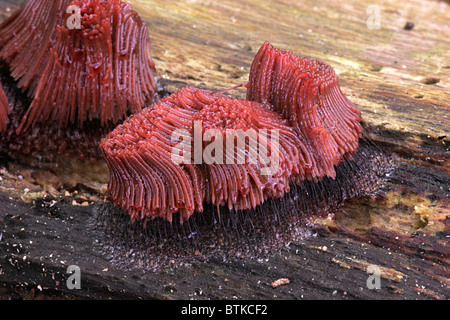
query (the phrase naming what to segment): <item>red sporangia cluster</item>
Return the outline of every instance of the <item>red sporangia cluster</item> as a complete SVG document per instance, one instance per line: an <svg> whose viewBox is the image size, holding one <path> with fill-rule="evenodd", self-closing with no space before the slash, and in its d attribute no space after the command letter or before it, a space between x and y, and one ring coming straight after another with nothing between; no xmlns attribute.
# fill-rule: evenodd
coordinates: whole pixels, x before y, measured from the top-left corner
<svg viewBox="0 0 450 320"><path fill-rule="evenodd" d="M141 112L142 107L153 100L155 90L154 65L149 53L150 43L147 28L130 5L119 0L100 1L90 0L30 0L0 26L0 58L7 66L18 88L29 96L30 104L20 97L11 109L4 93L0 89L0 129L9 131L0 139L3 144L33 151L36 145L43 144L49 149L61 152L70 144L91 145L97 141L99 131L131 114L135 113L103 139L100 146L111 173L109 188L113 203L127 210L133 220L159 217L172 222L174 213L180 212L180 221L185 221L196 211L202 212L204 203L241 210L253 208L270 198L279 198L289 191L290 184L310 180L317 181L324 177L335 177L335 167L356 151L362 130L360 111L340 91L337 77L332 68L320 61L303 58L265 43L257 54L251 67L247 100L236 100L219 93L193 88L184 88ZM266 141L269 154L279 154L277 171L269 176L260 173L265 164L257 157L257 163L241 162L237 153L220 163L195 162L195 152L190 161L178 162L173 159L173 150L179 145L179 141L173 141L173 132L179 130L191 136L195 134L195 122L202 122L201 135L212 129L219 133L213 138L226 140L227 130L252 129L256 132L253 139ZM67 22L73 13L66 12L70 5L80 9L80 28L69 28ZM279 144L274 144L261 130L278 132ZM202 141L201 151L209 150L209 141ZM87 122L91 131L82 131Z"/></svg>
<svg viewBox="0 0 450 320"><path fill-rule="evenodd" d="M8 117L10 110L10 108L8 100L5 91L4 92L3 87L0 83L0 132L1 132L6 129L9 120Z"/></svg>
<svg viewBox="0 0 450 320"><path fill-rule="evenodd" d="M300 140L304 142L306 148L302 148L303 160L309 169L306 175L298 177L300 181L306 179L317 180L325 176L335 177L335 171L334 166L342 162L344 158L354 153L358 146L358 140L362 131L360 110L343 95L339 87L338 79L333 69L328 65L320 61L296 56L291 52L275 48L266 41L260 49L253 61L250 72L247 95L248 100L271 104L286 119L296 132Z"/></svg>
<svg viewBox="0 0 450 320"><path fill-rule="evenodd" d="M289 191L290 182L299 184L306 180L318 180L326 176L335 177L334 167L356 151L362 128L360 124L361 117L359 109L343 96L339 88L336 75L331 67L319 61L298 57L289 52L273 48L269 43L265 43L256 56L251 68L247 100L235 100L219 93L192 88L184 88L141 112L132 116L101 141L101 148L110 169L111 177L109 187L111 200L116 205L127 210L132 219L161 218L171 221L175 212L179 212L181 222L187 220L195 211L202 212L204 202L239 210L254 208L269 198L279 198ZM266 129L279 131L279 151L279 166L278 171L270 176L257 173L263 164L238 163L234 157L234 164L228 164L224 161L208 163L203 162L195 164L193 157L186 164L173 161L171 155L178 142L172 139L173 131L184 129L191 138L194 133L195 121L202 121L202 131L215 128L223 136L229 129ZM208 147L208 141L203 141L202 152Z"/></svg>
<svg viewBox="0 0 450 320"><path fill-rule="evenodd" d="M55 42L57 34L56 27L64 24L64 14L69 5L70 0L51 1L41 0L29 0L22 7L0 25L0 58L8 64L13 78L18 81L18 87L27 91L30 97L34 96L37 87L40 81L44 67L47 65L50 58L49 51L51 44Z"/></svg>
<svg viewBox="0 0 450 320"><path fill-rule="evenodd" d="M289 179L292 174L300 172L296 145L301 143L286 122L267 105L254 102L233 99L211 91L189 87L182 89L139 113L132 116L114 130L102 141L100 146L111 172L111 177L109 186L111 199L117 205L127 210L133 220L160 217L172 222L174 212L179 212L181 220L186 220L196 211L203 211L203 203L207 203L239 209L254 208L268 198L282 196L289 191ZM227 129L241 129L245 131L253 129L256 134L254 138L272 140L270 136L262 137L260 129L276 130L280 135L278 146L267 143L268 155L275 153L280 154L279 169L274 175L268 176L262 175L260 169L266 165L257 159L256 163L238 162L239 152L235 147L232 153L223 153L222 164L213 163L207 164L203 162L196 164L193 144L195 125L196 121L201 121L200 134L212 129L217 130L216 136L221 138L225 146ZM172 139L174 131L182 129L190 138L188 147L191 151L188 159L182 163L174 162L173 153L180 141ZM250 140L245 140L245 152L249 151ZM202 153L208 146L207 142L201 146Z"/></svg>
<svg viewBox="0 0 450 320"><path fill-rule="evenodd" d="M94 0L60 0L56 1L42 0L30 0L0 26L0 59L6 62L16 83L32 100L15 131L18 135L39 124L52 125L62 128L72 125L82 129L86 121L98 120L100 125L115 124L130 114L140 111L144 104L153 101L155 89L154 64L150 56L150 42L147 28L141 19L128 3L117 0L102 1ZM79 8L80 25L70 27L68 21L76 12L68 8Z"/></svg>

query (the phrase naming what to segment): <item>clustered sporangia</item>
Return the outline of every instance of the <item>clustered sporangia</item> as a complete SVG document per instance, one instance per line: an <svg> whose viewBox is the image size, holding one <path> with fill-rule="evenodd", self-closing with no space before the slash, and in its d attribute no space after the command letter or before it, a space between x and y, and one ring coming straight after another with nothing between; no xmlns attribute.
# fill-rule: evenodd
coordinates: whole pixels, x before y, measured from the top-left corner
<svg viewBox="0 0 450 320"><path fill-rule="evenodd" d="M273 198L280 198L290 191L292 184L300 185L305 181L319 181L325 177L336 178L335 168L356 152L362 131L360 110L341 93L336 74L330 66L320 61L300 57L265 42L254 59L250 70L246 100L235 99L218 92L187 87L153 104L156 84L147 27L128 3L119 0L103 1L59 1L31 0L0 26L0 58L7 67L16 87L30 100L22 103L21 108L7 102L8 95L0 89L0 127L3 144L31 152L37 142L50 141L46 146L63 152L69 144L75 145L80 141L80 153L88 142L96 145L105 131L127 118L101 141L100 148L110 170L109 194L112 202L127 211L132 219L161 218L171 222L175 213L180 213L180 222L188 220L195 212L202 212L205 203L241 210L251 209ZM247 159L249 145L252 139L265 142L267 155L278 155L276 171L269 174L261 174L267 164L259 159L255 162L240 162L237 149L217 163L197 162L195 153L180 163L173 160L173 151L179 142L173 139L173 133L179 130L194 137L198 122L201 135L210 129L216 132L214 140L202 141L200 152L206 151L217 138L222 140L225 148L228 130L252 130L257 133L244 142ZM71 13L66 9L74 6L80 9L80 28L69 28L66 23Z"/></svg>

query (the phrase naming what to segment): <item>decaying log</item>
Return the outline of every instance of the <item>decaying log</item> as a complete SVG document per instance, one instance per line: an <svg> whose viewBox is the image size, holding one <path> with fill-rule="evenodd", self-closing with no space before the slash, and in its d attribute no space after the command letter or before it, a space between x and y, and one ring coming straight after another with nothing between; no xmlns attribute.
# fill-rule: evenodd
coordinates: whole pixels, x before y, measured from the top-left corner
<svg viewBox="0 0 450 320"><path fill-rule="evenodd" d="M373 227L364 232L352 231L339 220L311 226L311 234L302 241L293 243L264 259L231 258L225 262L221 256L212 256L206 261L198 261L183 265L164 266L156 271L125 270L114 265L102 251L99 245L99 234L95 231L93 219L97 204L86 206L73 206L70 199L52 199L48 197L35 200L32 206L11 199L5 194L0 195L0 230L1 234L0 249L2 296L38 297L90 298L103 299L107 298L206 299L233 298L250 299L273 298L286 299L315 298L326 299L354 298L411 299L448 299L448 272L450 253L448 243L448 216L443 222L447 230L434 233L419 230L410 235L406 235ZM424 172L418 165L404 164L395 171L391 180L386 186L392 192L412 193L421 192L419 185L424 185L432 174L432 183L428 183L429 189L435 197L434 202L440 203L447 194L439 188L450 188L449 174L433 169ZM78 265L81 271L81 290L68 290L66 283L68 278L67 269L69 265ZM371 264L381 269L381 290L367 288L368 268ZM289 278L289 284L275 288L270 284L280 278ZM356 204L356 208L366 206L377 206L374 200L366 199ZM355 210L355 204L347 204L342 211Z"/></svg>
<svg viewBox="0 0 450 320"><path fill-rule="evenodd" d="M386 183L375 196L348 201L332 218L317 219L309 228L308 236L262 259L215 256L184 264L168 264L155 271L125 270L114 263L101 247L102 237L94 227L96 211L106 200L107 171L105 165L61 163L56 167L52 164L31 162L3 152L0 160L0 298L53 299L91 298L96 299L234 299L449 299L449 276L450 158L449 153L450 47L448 19L450 8L448 3L436 1L383 2L380 6L380 29L367 28L371 1L350 1L346 3L330 1L215 1L145 1L130 1L148 25L152 44L152 53L160 79L169 93L188 84L210 89L225 89L245 81L254 55L262 43L267 40L278 46L308 57L322 60L336 69L344 93L361 108L364 120L371 128L370 137L391 156L396 164ZM70 275L66 270L72 264L81 269L81 290L69 289L66 282ZM24 1L2 0L0 4L0 18L8 17ZM379 268L381 289L370 289L367 285L372 265ZM243 98L246 91L237 89L232 95ZM278 286L271 285L279 279L289 279ZM413 29L403 28L407 22L414 22Z"/></svg>

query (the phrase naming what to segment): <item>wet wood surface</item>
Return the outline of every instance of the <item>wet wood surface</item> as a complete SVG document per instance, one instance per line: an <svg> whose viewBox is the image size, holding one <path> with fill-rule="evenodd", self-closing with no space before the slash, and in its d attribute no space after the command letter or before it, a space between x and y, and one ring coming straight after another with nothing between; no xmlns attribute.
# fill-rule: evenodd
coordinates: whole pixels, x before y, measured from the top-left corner
<svg viewBox="0 0 450 320"><path fill-rule="evenodd" d="M11 163L9 158L2 159L0 190L0 298L81 298L234 299L293 299L310 298L333 299L449 299L449 229L450 159L449 154L450 46L449 3L437 1L379 1L380 29L369 29L367 23L372 13L369 1L238 1L185 0L163 1L136 0L131 3L148 25L152 42L152 53L160 79L169 92L188 84L211 89L225 89L245 81L254 55L264 40L300 55L325 61L337 71L342 91L361 108L364 121L375 129L370 136L397 160L397 170L387 183L385 196L379 199L370 198L349 202L332 218L319 220L311 228L313 236L292 244L266 260L248 259L223 262L220 258L181 267L169 267L158 272L125 271L117 267L96 249L96 234L89 225L98 203L105 199L105 183L72 185L56 173L25 164ZM82 290L69 290L65 284L67 265L79 265L82 271ZM366 285L369 264L381 267L381 290L370 290ZM3 0L0 4L0 16L3 20L25 1ZM51 193L54 203L42 206L42 195ZM271 283L281 278L288 278L290 283L274 288ZM246 91L239 89L230 94L243 98ZM407 22L415 24L411 30L404 29Z"/></svg>

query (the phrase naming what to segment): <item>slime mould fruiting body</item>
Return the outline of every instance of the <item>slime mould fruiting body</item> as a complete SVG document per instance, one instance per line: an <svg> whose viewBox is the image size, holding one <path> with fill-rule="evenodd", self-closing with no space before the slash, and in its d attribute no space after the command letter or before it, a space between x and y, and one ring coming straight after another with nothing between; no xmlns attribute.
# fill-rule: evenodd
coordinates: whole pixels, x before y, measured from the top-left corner
<svg viewBox="0 0 450 320"><path fill-rule="evenodd" d="M155 90L154 64L150 55L150 43L147 27L130 5L119 0L104 1L74 0L49 1L45 0L30 0L0 25L0 37L1 83L5 92L0 92L0 142L2 149L18 151L38 157L54 158L67 152L83 157L100 157L98 143L103 136L128 115L140 111L143 106L153 102ZM79 23L70 24L73 18ZM5 95L9 103L5 105Z"/></svg>
<svg viewBox="0 0 450 320"><path fill-rule="evenodd" d="M265 42L255 57L250 69L246 100L234 99L220 92L186 87L156 102L155 66L150 55L150 42L147 27L130 5L119 0L102 1L86 0L30 0L0 26L0 149L6 151L14 151L40 158L53 159L59 155L75 155L82 158L104 158L110 170L109 194L111 202L98 207L96 225L112 242L121 244L112 251L118 252L133 245L146 257L149 248L161 248L154 240L160 240L168 235L175 235L166 247L177 248L178 239L201 241L203 248L236 247L241 240L236 234L244 235L244 241L262 247L269 237L276 244L286 235L287 240L308 217L332 213L346 199L367 195L375 190L386 168L386 157L364 137L360 110L342 94L334 70L323 62L300 57ZM218 153L219 147L232 152ZM235 133L229 141L230 132Z"/></svg>

